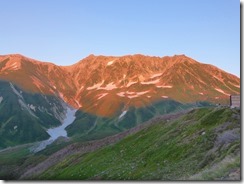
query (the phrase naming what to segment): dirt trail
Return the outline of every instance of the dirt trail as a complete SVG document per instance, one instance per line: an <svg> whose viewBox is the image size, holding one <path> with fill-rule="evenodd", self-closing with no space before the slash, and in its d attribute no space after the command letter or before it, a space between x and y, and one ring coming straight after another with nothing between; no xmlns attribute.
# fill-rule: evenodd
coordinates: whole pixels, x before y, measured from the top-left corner
<svg viewBox="0 0 244 184"><path fill-rule="evenodd" d="M176 119L181 116L187 113L192 110L186 110L180 112L164 115L156 117L146 122L135 127L118 134L111 136L98 140L91 141L83 143L75 143L68 146L58 151L50 156L45 160L37 165L31 168L24 172L19 179L30 179L34 176L38 175L52 166L56 164L61 160L70 155L78 153L81 154L94 151L100 148L117 142L125 137L129 135L137 132L153 124L155 124L161 121L165 120L169 120Z"/></svg>

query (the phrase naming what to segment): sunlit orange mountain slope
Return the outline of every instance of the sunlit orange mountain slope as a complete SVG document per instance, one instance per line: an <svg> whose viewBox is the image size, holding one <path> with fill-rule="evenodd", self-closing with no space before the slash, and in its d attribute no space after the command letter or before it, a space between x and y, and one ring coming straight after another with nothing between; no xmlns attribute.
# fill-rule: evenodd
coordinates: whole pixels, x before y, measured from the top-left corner
<svg viewBox="0 0 244 184"><path fill-rule="evenodd" d="M14 55L4 55L0 56L0 80L9 81L28 92L54 95L61 98L69 104L76 108L80 108L82 111L101 116L114 116L119 111L125 110L131 106L139 107L147 105L161 100L170 99L183 103L190 103L198 101L208 101L214 103L228 103L229 94L240 94L240 80L239 78L220 69L214 66L200 63L184 55L177 55L170 57L152 57L141 55L129 55L120 57L106 56L97 56L91 55L75 64L70 66L58 66L52 63L42 62L22 56L14 53Z"/></svg>

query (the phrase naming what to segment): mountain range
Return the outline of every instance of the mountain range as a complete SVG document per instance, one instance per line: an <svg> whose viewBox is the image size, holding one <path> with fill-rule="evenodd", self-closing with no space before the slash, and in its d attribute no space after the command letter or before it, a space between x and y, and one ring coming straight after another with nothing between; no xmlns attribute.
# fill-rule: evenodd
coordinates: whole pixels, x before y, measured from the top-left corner
<svg viewBox="0 0 244 184"><path fill-rule="evenodd" d="M1 140L0 147L3 148L10 146L43 140L47 139L49 136L46 129L61 125L68 107L77 109L74 122L66 128L68 136L85 139L95 139L105 137L126 130L146 121L155 116L193 107L215 104L228 104L230 94L240 94L240 80L239 78L216 67L208 64L204 64L184 55L180 55L160 57L153 57L141 55L128 55L119 57L111 56L97 56L91 55L70 66L58 66L52 63L42 62L18 54L0 55L0 136Z"/></svg>

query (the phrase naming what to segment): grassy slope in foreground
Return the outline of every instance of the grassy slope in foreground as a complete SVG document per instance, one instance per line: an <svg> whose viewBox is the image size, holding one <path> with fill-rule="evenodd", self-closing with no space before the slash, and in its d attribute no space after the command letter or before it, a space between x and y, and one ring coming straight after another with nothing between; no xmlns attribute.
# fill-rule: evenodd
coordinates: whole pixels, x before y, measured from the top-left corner
<svg viewBox="0 0 244 184"><path fill-rule="evenodd" d="M192 180L233 179L240 179L239 175L231 179L230 175L240 171L240 111L224 108L203 108L194 110L177 120L168 122L159 122L134 134L129 136L117 143L87 154L77 154L70 156L63 160L58 164L51 167L35 179L65 179L82 180L86 179L113 180L185 180L194 179Z"/></svg>
<svg viewBox="0 0 244 184"><path fill-rule="evenodd" d="M119 133L137 126L157 116L181 111L187 109L205 106L211 106L211 104L207 102L198 102L190 104L184 104L177 102L173 100L160 100L162 101L155 102L147 106L137 108L133 107L129 107L125 115L120 119L119 117L121 113L114 117L101 117L97 116L87 113L81 111L81 110L77 111L75 121L66 128L69 137L73 137L78 141L91 140L95 140L99 139Z"/></svg>

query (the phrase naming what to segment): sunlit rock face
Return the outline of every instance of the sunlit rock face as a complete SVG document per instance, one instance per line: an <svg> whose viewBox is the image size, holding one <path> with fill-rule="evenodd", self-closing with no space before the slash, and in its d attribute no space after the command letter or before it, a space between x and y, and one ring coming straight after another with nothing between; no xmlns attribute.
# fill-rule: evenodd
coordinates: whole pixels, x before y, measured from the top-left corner
<svg viewBox="0 0 244 184"><path fill-rule="evenodd" d="M229 94L239 94L240 90L240 80L239 78L220 69L214 66L200 63L184 55L180 55L161 57L151 57L138 54L136 55L128 55L119 57L107 56L97 56L91 55L70 66L59 66L46 62L42 62L19 55L10 55L0 56L0 79L11 82L27 92L58 96L73 107L96 115L108 117L116 115L131 106L138 107L142 107L164 99L171 99L183 103L190 103L198 101L208 101L214 103L221 103L228 104Z"/></svg>

